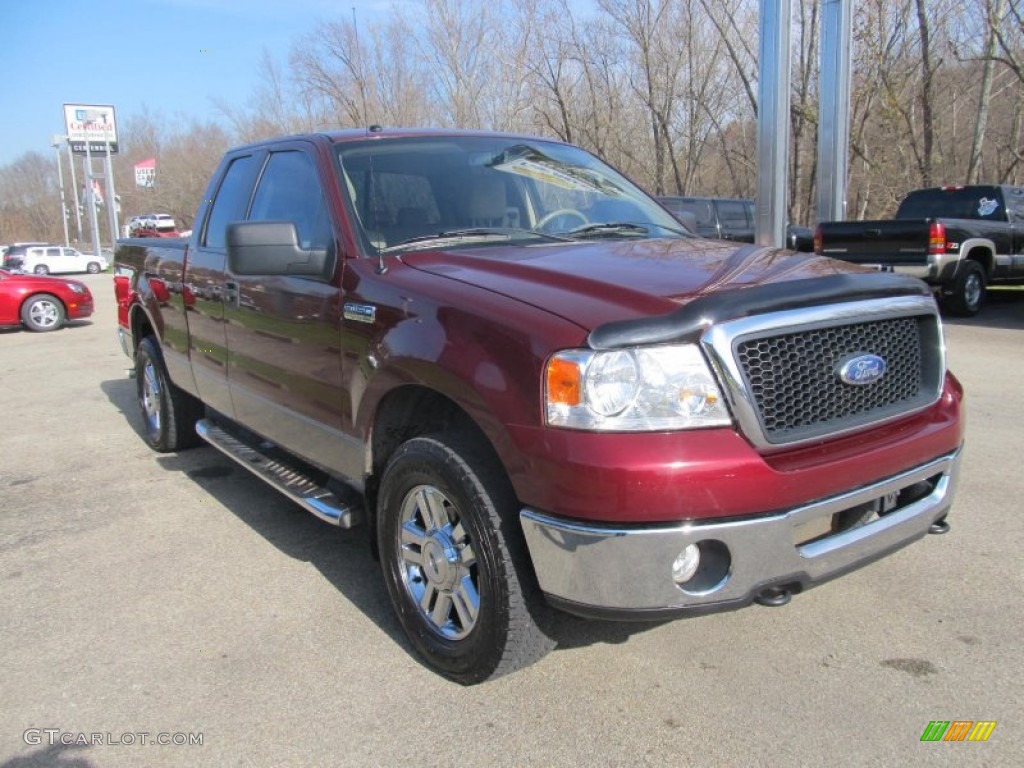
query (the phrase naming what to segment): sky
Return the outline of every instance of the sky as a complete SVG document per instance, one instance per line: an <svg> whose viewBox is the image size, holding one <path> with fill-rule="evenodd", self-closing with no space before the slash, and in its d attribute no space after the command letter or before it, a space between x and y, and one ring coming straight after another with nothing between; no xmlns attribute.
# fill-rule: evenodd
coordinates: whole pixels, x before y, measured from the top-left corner
<svg viewBox="0 0 1024 768"><path fill-rule="evenodd" d="M0 0L0 36L3 40L4 73L0 83L0 114L4 115L0 146L0 167L30 151L51 152L52 136L65 133L63 104L113 105L119 126L127 117L146 111L165 120L221 119L213 100L239 106L254 94L264 49L278 62L285 65L290 48L313 29L318 19L350 18L355 7L359 25L380 21L391 5L387 0Z"/></svg>
<svg viewBox="0 0 1024 768"><path fill-rule="evenodd" d="M323 19L351 19L354 11L359 26L383 22L396 6L416 4L416 0L0 0L0 37L3 41L4 74L0 82L0 113L3 117L0 146L0 167L28 152L51 152L52 137L65 133L63 104L113 105L118 126L129 116L145 112L168 121L198 118L227 123L215 104L239 106L255 94L264 50L283 67L292 48ZM589 9L592 0L572 0L574 8Z"/></svg>

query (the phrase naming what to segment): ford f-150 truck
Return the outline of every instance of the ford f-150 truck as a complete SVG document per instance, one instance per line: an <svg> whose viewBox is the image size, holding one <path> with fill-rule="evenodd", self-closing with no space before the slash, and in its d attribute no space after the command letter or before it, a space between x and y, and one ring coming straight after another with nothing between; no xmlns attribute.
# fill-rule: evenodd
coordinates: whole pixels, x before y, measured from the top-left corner
<svg viewBox="0 0 1024 768"><path fill-rule="evenodd" d="M545 139L499 134L377 128L281 138L229 151L210 182L189 240L127 239L117 249L121 344L132 358L146 440L158 451L177 451L203 439L330 524L367 527L396 613L412 644L433 669L461 683L478 682L533 662L552 647L543 614L552 606L589 617L656 619L789 601L791 595L872 562L927 534L946 532L962 447L961 387L946 368L942 330L934 299L921 281L815 256L695 237L630 181L580 148Z"/></svg>
<svg viewBox="0 0 1024 768"><path fill-rule="evenodd" d="M1001 185L978 185L921 189L908 194L898 208L894 220L822 222L815 232L815 251L820 254L882 269L904 273L923 279L934 287L944 308L956 315L973 316L983 307L987 285L997 281L1024 280L1024 188Z"/></svg>

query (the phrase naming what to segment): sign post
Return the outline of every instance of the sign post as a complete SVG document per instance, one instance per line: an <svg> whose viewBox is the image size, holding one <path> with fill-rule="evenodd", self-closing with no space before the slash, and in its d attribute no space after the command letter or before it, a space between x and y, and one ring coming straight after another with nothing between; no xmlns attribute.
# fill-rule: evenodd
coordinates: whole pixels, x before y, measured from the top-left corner
<svg viewBox="0 0 1024 768"><path fill-rule="evenodd" d="M76 244L80 245L83 241L82 216L77 179L77 175L75 169L74 156L71 150L70 144L66 142L66 135L65 138L65 144L68 154L68 161L71 171L72 200L76 224L77 233Z"/></svg>
<svg viewBox="0 0 1024 768"><path fill-rule="evenodd" d="M116 198L111 160L111 155L118 152L114 107L107 105L92 105L64 104L64 114L69 144L73 153L85 155L85 176L86 204L89 209L89 219L92 226L92 239L94 252L98 255L100 251L99 229L96 208L98 186L96 182L100 177L105 180L107 214L111 245L115 244L118 234L118 228ZM100 175L93 172L92 157L94 152L104 155L104 170Z"/></svg>
<svg viewBox="0 0 1024 768"><path fill-rule="evenodd" d="M849 150L852 12L853 0L824 0L822 4L822 28L818 151L817 221L845 220L847 213L848 154Z"/></svg>
<svg viewBox="0 0 1024 768"><path fill-rule="evenodd" d="M61 213L65 247L69 246L68 210L66 200L64 180L61 159L61 148L66 138L65 136L58 135L54 135L51 140L51 145L56 151L56 155L60 195Z"/></svg>
<svg viewBox="0 0 1024 768"><path fill-rule="evenodd" d="M96 195L96 180L93 173L91 147L91 143L86 141L85 148L84 174L85 186L85 200L89 218L91 232L93 253L99 255L101 249L99 235L99 229L96 206L100 203Z"/></svg>
<svg viewBox="0 0 1024 768"><path fill-rule="evenodd" d="M758 162L755 241L758 245L780 247L785 244L789 159L789 124L791 69L790 32L792 0L760 0L760 73L757 124L757 146Z"/></svg>

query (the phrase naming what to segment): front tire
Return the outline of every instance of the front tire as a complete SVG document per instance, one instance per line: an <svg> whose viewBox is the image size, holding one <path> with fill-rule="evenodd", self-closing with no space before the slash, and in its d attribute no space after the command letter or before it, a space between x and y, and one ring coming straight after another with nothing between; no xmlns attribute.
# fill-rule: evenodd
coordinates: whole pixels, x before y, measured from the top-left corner
<svg viewBox="0 0 1024 768"><path fill-rule="evenodd" d="M26 300L21 308L21 319L26 328L35 332L46 332L56 330L63 326L66 315L63 303L53 295L47 294L37 294Z"/></svg>
<svg viewBox="0 0 1024 768"><path fill-rule="evenodd" d="M540 609L534 578L526 560L525 545L518 527L518 506L512 489L496 461L474 441L453 433L411 439L397 449L384 472L378 503L378 541L386 585L394 607L410 641L432 669L461 684L475 684L531 664L555 646L536 624L534 612Z"/></svg>
<svg viewBox="0 0 1024 768"><path fill-rule="evenodd" d="M967 317L976 315L983 306L986 292L986 279L984 270L978 262L967 260L958 267L956 276L952 282L950 293L943 302L945 308L953 314Z"/></svg>
<svg viewBox="0 0 1024 768"><path fill-rule="evenodd" d="M196 445L200 439L195 430L195 423L203 415L203 406L199 401L173 384L169 379L157 341L153 336L146 336L139 344L135 357L135 376L139 406L142 413L146 441L154 449L160 452L173 452Z"/></svg>

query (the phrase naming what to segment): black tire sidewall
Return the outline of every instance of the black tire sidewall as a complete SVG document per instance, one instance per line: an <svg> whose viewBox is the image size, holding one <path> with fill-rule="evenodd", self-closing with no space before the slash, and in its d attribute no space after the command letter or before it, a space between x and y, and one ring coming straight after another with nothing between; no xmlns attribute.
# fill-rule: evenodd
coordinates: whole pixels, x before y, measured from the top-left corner
<svg viewBox="0 0 1024 768"><path fill-rule="evenodd" d="M976 265L972 265L963 277L960 289L960 299L964 312L970 315L978 314L984 302L986 289L984 274L983 270ZM979 282L979 292L976 304L970 304L967 297L967 286L971 279L971 275L976 275Z"/></svg>
<svg viewBox="0 0 1024 768"><path fill-rule="evenodd" d="M987 288L984 269L974 261L966 261L953 283L951 293L943 303L946 308L955 315L967 317L976 315L984 305ZM967 287L972 275L976 275L981 282L977 304L970 304L967 297Z"/></svg>
<svg viewBox="0 0 1024 768"><path fill-rule="evenodd" d="M167 398L169 397L167 378L163 369L163 363L159 353L151 339L147 337L141 341L136 352L136 368L137 400L143 421L143 432L147 442L152 448L162 451L167 449L167 438L169 411ZM160 420L160 427L156 430L152 429L143 404L143 394L145 370L147 360L151 362L160 388L159 402Z"/></svg>
<svg viewBox="0 0 1024 768"><path fill-rule="evenodd" d="M434 438L415 438L399 448L384 474L379 500L378 539L386 585L399 619L411 642L436 670L457 682L471 683L486 679L500 663L508 640L509 618L509 579L517 587L500 532L495 524L499 515L494 501L471 465L445 442ZM402 504L410 490L421 485L435 486L453 503L471 540L477 560L478 588L480 608L476 623L468 636L458 641L442 638L430 628L403 583L403 566L396 549Z"/></svg>

